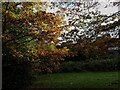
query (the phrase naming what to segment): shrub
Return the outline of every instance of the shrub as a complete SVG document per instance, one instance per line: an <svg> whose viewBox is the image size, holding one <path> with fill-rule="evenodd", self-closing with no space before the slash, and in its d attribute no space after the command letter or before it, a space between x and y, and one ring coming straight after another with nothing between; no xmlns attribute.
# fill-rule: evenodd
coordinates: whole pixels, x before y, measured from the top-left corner
<svg viewBox="0 0 120 90"><path fill-rule="evenodd" d="M81 61L74 61L62 62L60 66L60 71L63 72L67 72L82 71L109 71L116 70L120 70L119 64L120 62L118 58L116 59L101 59L95 60Z"/></svg>

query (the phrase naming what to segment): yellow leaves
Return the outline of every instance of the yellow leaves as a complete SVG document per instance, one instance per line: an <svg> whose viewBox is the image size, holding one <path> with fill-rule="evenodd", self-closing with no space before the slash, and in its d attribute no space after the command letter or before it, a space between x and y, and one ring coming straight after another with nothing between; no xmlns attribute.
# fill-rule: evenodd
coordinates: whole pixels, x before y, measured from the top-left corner
<svg viewBox="0 0 120 90"><path fill-rule="evenodd" d="M47 25L48 24L46 24L43 22L42 21L41 27L45 27L46 29Z"/></svg>
<svg viewBox="0 0 120 90"><path fill-rule="evenodd" d="M38 34L39 36L39 31L35 30L31 30L28 32L28 36L29 35L33 36L33 38L37 38Z"/></svg>
<svg viewBox="0 0 120 90"><path fill-rule="evenodd" d="M41 52L41 55L44 56L45 56L45 52Z"/></svg>
<svg viewBox="0 0 120 90"><path fill-rule="evenodd" d="M38 47L38 53L40 57L43 56L41 57L46 56L46 54L47 52L39 46Z"/></svg>
<svg viewBox="0 0 120 90"><path fill-rule="evenodd" d="M26 15L29 16L32 14L34 14L30 11L26 11Z"/></svg>
<svg viewBox="0 0 120 90"><path fill-rule="evenodd" d="M51 41L51 44L55 44L54 41Z"/></svg>
<svg viewBox="0 0 120 90"><path fill-rule="evenodd" d="M5 13L7 17L8 17L10 21L15 21L16 19L16 15L12 12L7 10Z"/></svg>
<svg viewBox="0 0 120 90"><path fill-rule="evenodd" d="M66 47L64 47L63 49L64 51L68 51L70 50Z"/></svg>
<svg viewBox="0 0 120 90"><path fill-rule="evenodd" d="M49 47L49 51L50 50L52 51L56 49L54 45L52 43Z"/></svg>

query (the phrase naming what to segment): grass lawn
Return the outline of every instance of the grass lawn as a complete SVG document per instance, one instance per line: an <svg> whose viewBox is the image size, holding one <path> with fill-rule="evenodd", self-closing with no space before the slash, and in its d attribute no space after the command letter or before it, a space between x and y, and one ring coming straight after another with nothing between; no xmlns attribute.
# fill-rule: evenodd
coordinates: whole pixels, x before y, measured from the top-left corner
<svg viewBox="0 0 120 90"><path fill-rule="evenodd" d="M31 87L36 88L118 88L118 84L120 87L120 82L118 76L118 72L81 72L75 73L76 72L72 73L57 73L53 74L41 75L37 76L39 75L36 75L36 79ZM120 75L120 72L119 73Z"/></svg>

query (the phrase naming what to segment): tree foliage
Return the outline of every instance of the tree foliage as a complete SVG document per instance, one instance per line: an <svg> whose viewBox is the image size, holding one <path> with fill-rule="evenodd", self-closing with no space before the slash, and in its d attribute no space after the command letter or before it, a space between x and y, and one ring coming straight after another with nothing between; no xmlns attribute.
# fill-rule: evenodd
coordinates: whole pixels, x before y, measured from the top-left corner
<svg viewBox="0 0 120 90"><path fill-rule="evenodd" d="M69 47L73 52L83 53L81 54L84 55L89 58L91 56L98 56L100 53L104 55L104 54L108 52L108 48L111 47L115 47L115 46L119 47L120 43L119 36L119 28L120 23L119 16L120 12L119 10L111 14L104 14L98 9L93 10L95 9L93 8L99 7L103 3L98 2L86 1L82 1L80 2L62 2L56 3L55 1L54 6L56 6L57 7L59 12L57 13L62 14L65 18L67 22L66 23L63 27L63 30L68 30L67 32L65 31L61 34L61 38L58 43L61 47L65 46ZM105 8L109 7L117 7L119 6L119 2L115 4L114 2L107 2L109 3L103 5L106 5Z"/></svg>
<svg viewBox="0 0 120 90"><path fill-rule="evenodd" d="M40 66L36 68L42 69L46 72L50 72L52 71L51 66L46 65L48 64L52 65L52 67L56 68L56 65L59 65L59 60L63 60L63 57L67 55L68 55L68 50L67 48L59 49L56 48L55 43L57 42L57 38L61 35L61 28L62 20L59 16L52 13L48 13L44 11L41 10L41 5L45 3L39 3L23 2L19 3L11 2L6 2L4 3L3 4L3 10L2 14L3 20L3 57L6 57L8 52L5 50L9 50L9 53L19 62L23 62L23 61L27 62L31 62L33 65L33 69L34 67L35 69L34 64L36 64ZM45 68L44 66L45 64ZM46 69L47 67L47 71Z"/></svg>
<svg viewBox="0 0 120 90"><path fill-rule="evenodd" d="M9 56L9 54L13 56L19 62L31 62L32 66L33 66L33 70L40 72L52 72L52 70L57 69L61 60L63 60L63 57L70 56L80 55L84 55L87 57L96 56L96 57L100 55L100 53L105 54L110 46L118 46L120 45L119 34L119 25L120 23L118 17L120 12L119 11L109 15L105 15L100 12L99 10L91 11L91 9L96 8L101 3L97 2L90 2L88 3L84 1L79 2L37 2L33 3L29 2L16 2L18 3L13 2L9 2L3 3L3 10L2 14L3 20L3 57ZM118 6L119 3L109 3L105 8L110 5L114 6ZM54 14L50 12L49 9L55 10ZM62 38L59 41L58 38ZM63 48L58 48L58 47L62 47Z"/></svg>

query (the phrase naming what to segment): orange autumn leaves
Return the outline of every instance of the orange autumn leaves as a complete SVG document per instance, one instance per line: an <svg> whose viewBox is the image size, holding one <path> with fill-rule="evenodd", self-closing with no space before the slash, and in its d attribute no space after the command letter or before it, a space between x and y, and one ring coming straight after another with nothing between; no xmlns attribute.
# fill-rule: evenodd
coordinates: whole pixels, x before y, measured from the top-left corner
<svg viewBox="0 0 120 90"><path fill-rule="evenodd" d="M33 12L33 8L37 3L33 3L21 2L21 5L24 7L18 9L17 6L18 3L12 3L14 2L8 3L7 2L3 4L3 15L2 13L3 21L3 27L7 27L4 30L3 37L3 41L5 48L3 49L9 49L11 54L17 59L21 58L20 59L22 62L22 60L26 62L28 57L31 63L32 61L32 65L33 71L36 70L40 71L51 72L55 69L58 68L59 64L60 61L63 60L63 57L67 57L65 56L69 55L69 51L67 48L57 49L56 46L57 39L61 34L62 29L61 26L62 22L62 18L52 13L48 13L44 11L38 10L39 11L35 13ZM41 3L38 4L41 5ZM5 8L7 7L8 9ZM8 36L10 37L5 37ZM52 69L51 67L52 65Z"/></svg>

